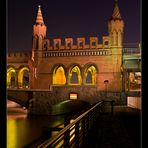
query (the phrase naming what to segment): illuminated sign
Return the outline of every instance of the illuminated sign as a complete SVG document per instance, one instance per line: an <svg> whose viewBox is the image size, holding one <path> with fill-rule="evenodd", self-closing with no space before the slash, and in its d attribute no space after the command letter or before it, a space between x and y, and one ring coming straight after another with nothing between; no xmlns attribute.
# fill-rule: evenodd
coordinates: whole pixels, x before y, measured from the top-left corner
<svg viewBox="0 0 148 148"><path fill-rule="evenodd" d="M75 93L70 93L70 99L75 99L73 100L77 99L77 94Z"/></svg>

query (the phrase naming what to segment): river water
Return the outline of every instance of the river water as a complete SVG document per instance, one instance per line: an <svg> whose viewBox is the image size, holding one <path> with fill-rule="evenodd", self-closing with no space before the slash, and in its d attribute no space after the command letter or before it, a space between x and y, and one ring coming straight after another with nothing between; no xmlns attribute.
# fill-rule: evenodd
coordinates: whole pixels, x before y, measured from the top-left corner
<svg viewBox="0 0 148 148"><path fill-rule="evenodd" d="M46 129L50 129L54 127L64 127L63 122L64 124L64 116L60 115L61 116L28 116L27 114L27 110L24 110L24 108L13 102L9 101L7 103L7 148L20 148L27 147L32 143L39 140L36 140L41 138L39 137L43 137L43 134ZM52 132L51 135L52 136L58 133L58 131L54 132Z"/></svg>

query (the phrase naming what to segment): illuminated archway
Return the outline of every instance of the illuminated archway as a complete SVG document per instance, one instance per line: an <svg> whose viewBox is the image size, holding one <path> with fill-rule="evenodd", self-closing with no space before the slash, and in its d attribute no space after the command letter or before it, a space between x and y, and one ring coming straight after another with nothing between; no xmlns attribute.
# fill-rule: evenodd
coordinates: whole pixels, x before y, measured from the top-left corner
<svg viewBox="0 0 148 148"><path fill-rule="evenodd" d="M78 66L75 66L70 70L69 75L69 81L70 79L69 83L73 85L75 84L80 85L82 82L81 74L80 69Z"/></svg>
<svg viewBox="0 0 148 148"><path fill-rule="evenodd" d="M97 71L95 67L93 66L91 66L87 68L84 73L85 77L85 84L89 84L94 85L96 84L96 73Z"/></svg>
<svg viewBox="0 0 148 148"><path fill-rule="evenodd" d="M56 68L53 73L53 84L56 85L62 85L66 84L66 80L64 68L61 66L57 68Z"/></svg>
<svg viewBox="0 0 148 148"><path fill-rule="evenodd" d="M10 87L15 87L16 85L16 70L15 69L11 67L11 69L10 67L7 71L7 85L8 89Z"/></svg>
<svg viewBox="0 0 148 148"><path fill-rule="evenodd" d="M29 68L25 67L24 67L20 69L18 73L18 87L21 88L28 88L29 86Z"/></svg>

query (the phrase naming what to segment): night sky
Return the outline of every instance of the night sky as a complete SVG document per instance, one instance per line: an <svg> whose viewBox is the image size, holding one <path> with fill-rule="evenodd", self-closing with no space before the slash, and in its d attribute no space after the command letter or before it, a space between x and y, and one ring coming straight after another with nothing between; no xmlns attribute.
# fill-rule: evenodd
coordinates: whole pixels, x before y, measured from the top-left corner
<svg viewBox="0 0 148 148"><path fill-rule="evenodd" d="M44 19L44 22L47 27L47 34L46 38L50 39L57 38L62 38L63 42L65 37L70 37L74 38L74 45L77 37L86 37L86 41L88 44L89 37L93 36L97 36L99 38L99 42L102 43L102 35L108 35L107 23L110 18L112 14L114 4L114 0L21 0L8 0L7 18L8 24L7 22L8 36L8 51L31 51L32 45L32 27L35 22L38 8L38 5L41 5L42 14ZM141 7L140 0L118 0L120 11L121 16L124 21L125 25L124 36L124 43L130 43L131 45L134 43L139 43L141 38L141 21L140 23L141 15Z"/></svg>

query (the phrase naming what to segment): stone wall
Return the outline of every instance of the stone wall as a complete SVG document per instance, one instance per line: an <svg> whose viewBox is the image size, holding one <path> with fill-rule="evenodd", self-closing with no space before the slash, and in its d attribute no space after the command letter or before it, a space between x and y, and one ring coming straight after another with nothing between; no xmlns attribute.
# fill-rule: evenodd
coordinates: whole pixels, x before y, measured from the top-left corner
<svg viewBox="0 0 148 148"><path fill-rule="evenodd" d="M52 90L41 90L43 89L37 90L39 89L33 90L24 91L22 90L16 91L12 91L12 93L9 89L8 95L12 95L14 99L16 96L16 102L19 98L20 100L24 99L24 100L28 106L28 114L37 114L37 115L41 114L45 115L49 115L52 113L54 105L65 100L69 100L70 98L70 94L72 93L77 94L77 98L78 100L82 100L91 103L89 104L93 104L101 100L109 101L114 100L116 105L126 104L126 97L119 92L111 92L101 91L95 86L54 86L53 85Z"/></svg>

